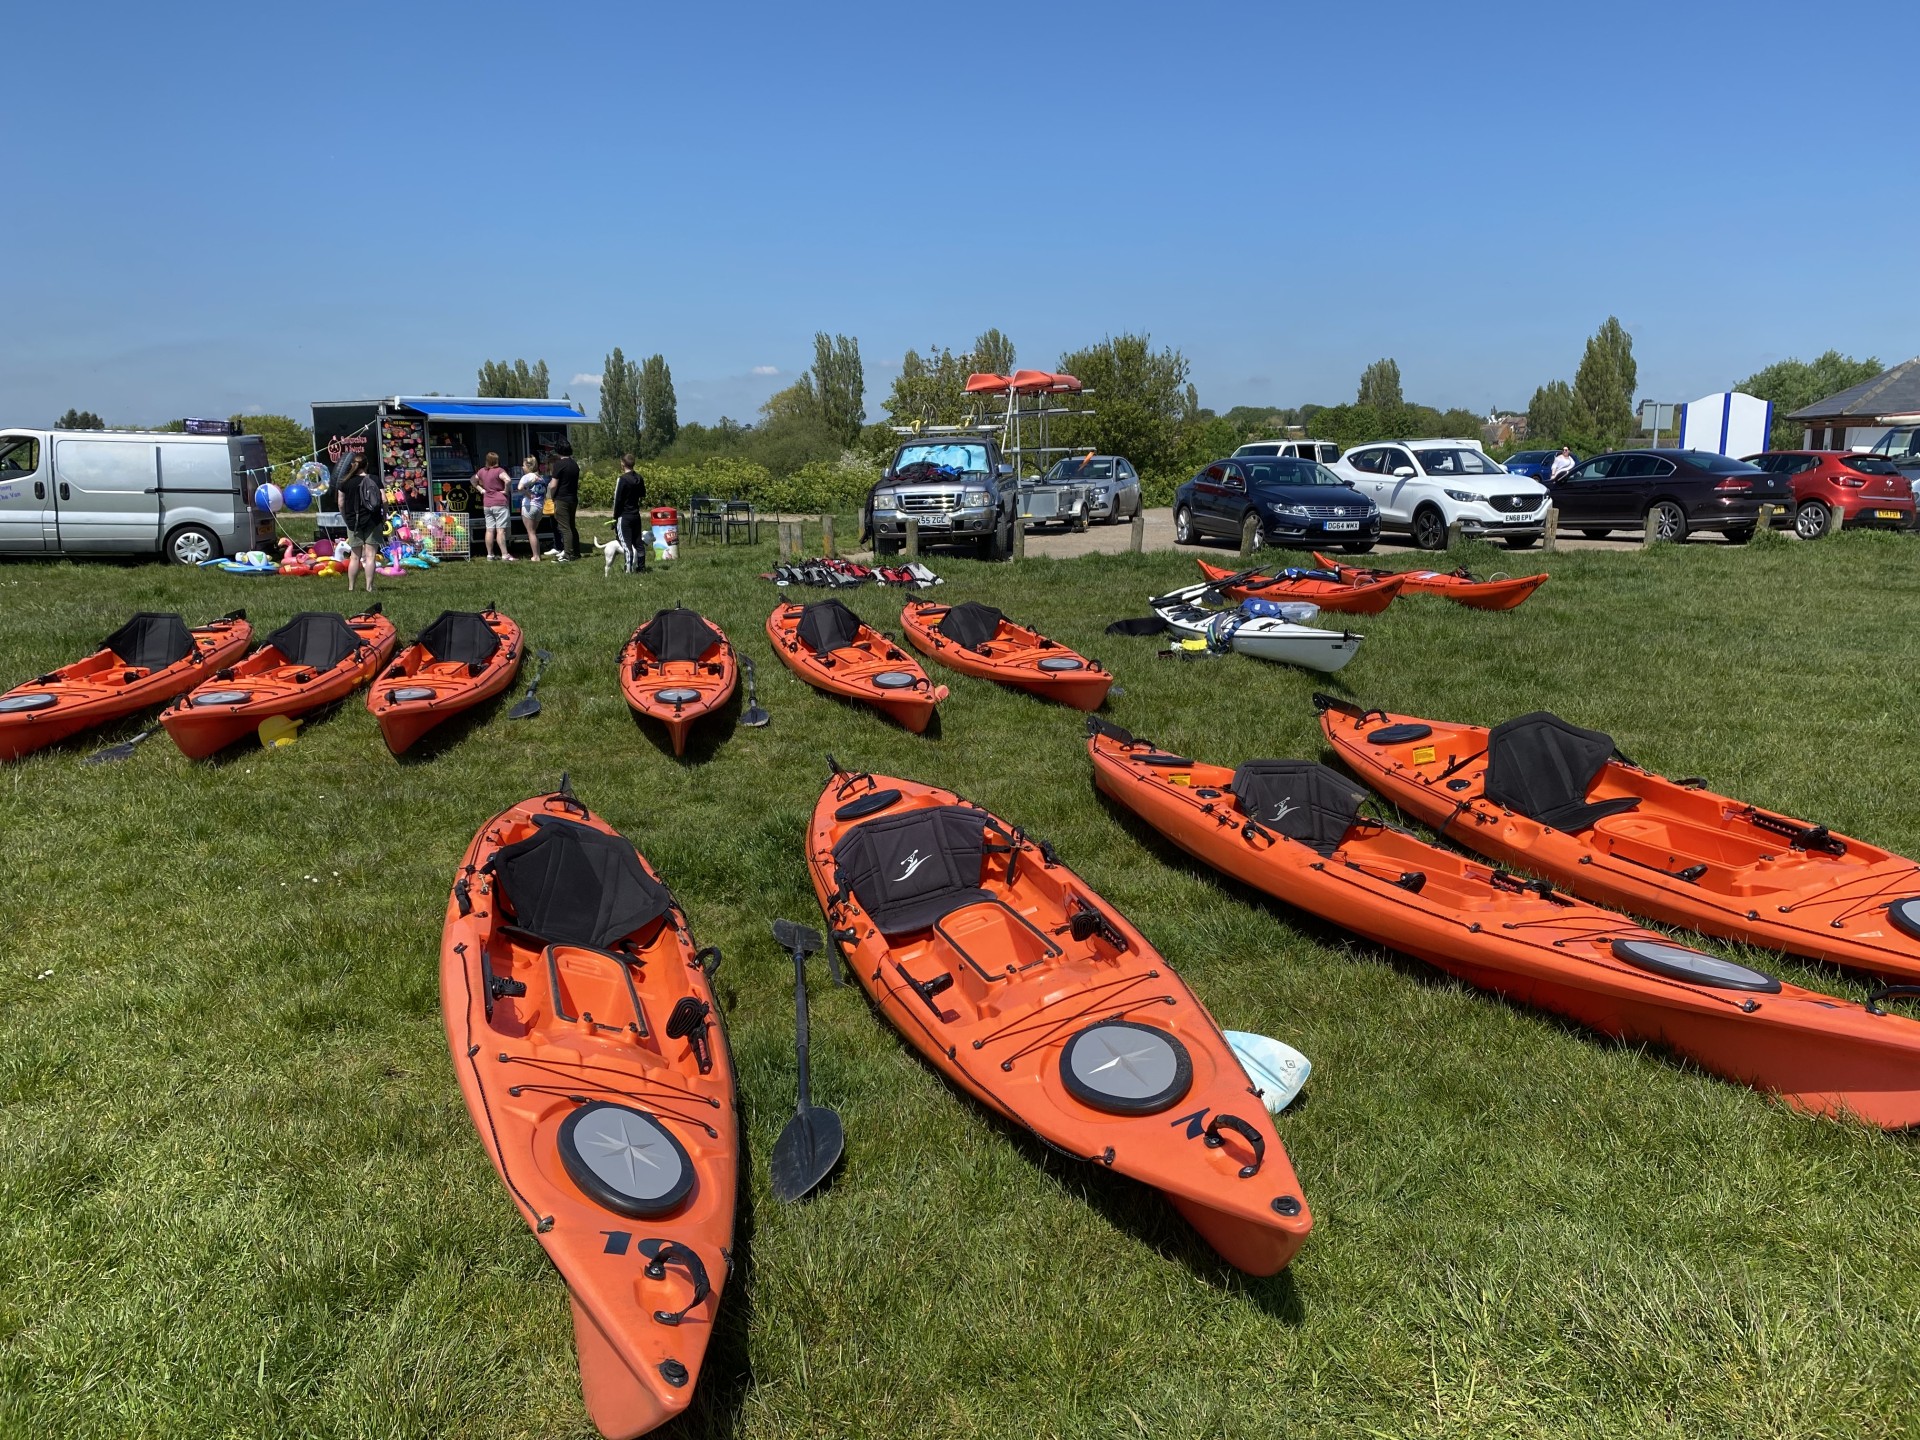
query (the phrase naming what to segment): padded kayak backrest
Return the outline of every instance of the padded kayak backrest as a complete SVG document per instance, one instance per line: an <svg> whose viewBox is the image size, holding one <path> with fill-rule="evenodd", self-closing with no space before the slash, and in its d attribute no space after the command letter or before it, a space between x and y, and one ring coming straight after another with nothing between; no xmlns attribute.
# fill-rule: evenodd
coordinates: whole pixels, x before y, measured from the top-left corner
<svg viewBox="0 0 1920 1440"><path fill-rule="evenodd" d="M331 669L354 652L363 642L338 612L303 612L294 616L289 622L265 637L263 644L272 646L289 662L319 670Z"/></svg>
<svg viewBox="0 0 1920 1440"><path fill-rule="evenodd" d="M696 661L722 642L721 634L697 612L683 608L663 609L635 633L635 637L657 661Z"/></svg>
<svg viewBox="0 0 1920 1440"><path fill-rule="evenodd" d="M489 663L500 647L499 637L481 613L446 611L439 616L420 632L416 642L437 662L482 665Z"/></svg>
<svg viewBox="0 0 1920 1440"><path fill-rule="evenodd" d="M986 849L986 812L959 805L915 809L866 821L845 834L833 848L838 884L851 892L884 935L924 929L955 909L990 898L979 886Z"/></svg>
<svg viewBox="0 0 1920 1440"><path fill-rule="evenodd" d="M1638 807L1637 796L1588 803L1588 791L1615 752L1614 741L1605 733L1581 728L1545 711L1520 716L1496 726L1488 733L1485 798L1555 829L1576 833L1589 827L1599 818Z"/></svg>
<svg viewBox="0 0 1920 1440"><path fill-rule="evenodd" d="M863 621L839 600L829 599L805 605L797 627L798 637L818 654L823 655L851 644L863 626Z"/></svg>
<svg viewBox="0 0 1920 1440"><path fill-rule="evenodd" d="M946 615L933 627L941 634L964 648L976 651L993 638L1005 616L999 609L979 602L967 602L949 608Z"/></svg>
<svg viewBox="0 0 1920 1440"><path fill-rule="evenodd" d="M179 662L193 653L194 643L190 632L179 613L138 612L102 642L100 648L110 651L126 665L158 670Z"/></svg>
<svg viewBox="0 0 1920 1440"><path fill-rule="evenodd" d="M1230 787L1244 813L1259 825L1310 847L1323 856L1329 856L1341 844L1368 793L1335 771L1311 761L1257 760L1244 763L1235 772Z"/></svg>
<svg viewBox="0 0 1920 1440"><path fill-rule="evenodd" d="M551 944L573 944L605 949L671 911L672 895L641 866L633 846L622 837L573 821L555 817L540 819L535 834L498 850L483 868L495 877L495 888L515 926Z"/></svg>

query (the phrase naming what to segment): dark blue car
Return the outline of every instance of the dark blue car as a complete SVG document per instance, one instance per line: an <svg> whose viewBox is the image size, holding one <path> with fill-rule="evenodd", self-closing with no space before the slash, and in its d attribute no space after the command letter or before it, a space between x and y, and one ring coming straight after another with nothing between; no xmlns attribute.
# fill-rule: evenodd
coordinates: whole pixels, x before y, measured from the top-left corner
<svg viewBox="0 0 1920 1440"><path fill-rule="evenodd" d="M1528 450L1517 452L1501 463L1508 473L1522 475L1544 484L1548 477L1551 464L1558 451L1552 449Z"/></svg>
<svg viewBox="0 0 1920 1440"><path fill-rule="evenodd" d="M1174 499L1175 542L1188 545L1206 537L1238 539L1248 514L1258 517L1253 542L1255 547L1323 548L1337 545L1349 553L1365 553L1373 548L1380 534L1379 512L1373 501L1348 486L1332 470L1312 460L1281 457L1240 457L1215 462L1181 486Z"/></svg>

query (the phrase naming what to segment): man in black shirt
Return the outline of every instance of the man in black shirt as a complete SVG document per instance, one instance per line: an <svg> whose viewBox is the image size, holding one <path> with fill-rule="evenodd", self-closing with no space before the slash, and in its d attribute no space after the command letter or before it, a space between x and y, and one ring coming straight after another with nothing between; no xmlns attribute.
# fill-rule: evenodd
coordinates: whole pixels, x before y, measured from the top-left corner
<svg viewBox="0 0 1920 1440"><path fill-rule="evenodd" d="M625 569L627 574L642 573L646 570L646 544L643 515L646 497L645 480L634 468L634 456L622 455L623 469L614 486L612 505L616 536L625 553Z"/></svg>
<svg viewBox="0 0 1920 1440"><path fill-rule="evenodd" d="M576 558L578 551L576 512L580 468L573 457L571 445L563 442L556 449L557 458L552 466L548 494L553 506L556 534L556 548L560 551L558 559L564 562Z"/></svg>

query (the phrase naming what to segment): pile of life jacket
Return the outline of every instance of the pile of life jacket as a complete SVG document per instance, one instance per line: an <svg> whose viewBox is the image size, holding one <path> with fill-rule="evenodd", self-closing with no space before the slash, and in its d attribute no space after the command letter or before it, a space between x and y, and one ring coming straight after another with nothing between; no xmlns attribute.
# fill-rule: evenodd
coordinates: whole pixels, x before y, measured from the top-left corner
<svg viewBox="0 0 1920 1440"><path fill-rule="evenodd" d="M844 559L820 557L779 564L773 571L760 576L781 586L834 589L856 587L867 584L920 588L927 588L944 582L932 570L917 561L898 566L871 567Z"/></svg>

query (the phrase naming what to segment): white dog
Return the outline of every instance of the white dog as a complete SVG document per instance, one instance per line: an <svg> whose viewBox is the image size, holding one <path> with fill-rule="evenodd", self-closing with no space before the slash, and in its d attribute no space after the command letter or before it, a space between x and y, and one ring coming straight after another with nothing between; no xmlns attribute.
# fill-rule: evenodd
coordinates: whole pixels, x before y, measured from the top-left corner
<svg viewBox="0 0 1920 1440"><path fill-rule="evenodd" d="M605 559L603 578L610 578L613 565L617 562L624 562L625 549L618 539L602 542L596 533L592 544L602 549Z"/></svg>

